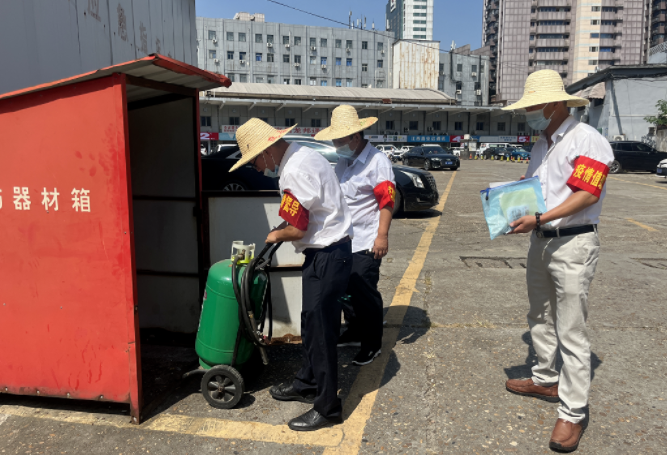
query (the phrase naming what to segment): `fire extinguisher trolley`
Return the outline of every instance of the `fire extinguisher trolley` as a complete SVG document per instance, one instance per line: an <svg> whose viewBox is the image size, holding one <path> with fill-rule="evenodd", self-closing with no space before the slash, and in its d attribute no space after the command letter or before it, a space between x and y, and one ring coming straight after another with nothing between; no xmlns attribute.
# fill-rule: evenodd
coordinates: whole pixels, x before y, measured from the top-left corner
<svg viewBox="0 0 667 455"><path fill-rule="evenodd" d="M138 60L0 96L0 346L0 394L34 395L129 403L133 422L140 423L142 408L140 326L171 329L185 323L195 332L207 274L203 226L199 134L199 92L231 84L228 78L155 54Z"/></svg>

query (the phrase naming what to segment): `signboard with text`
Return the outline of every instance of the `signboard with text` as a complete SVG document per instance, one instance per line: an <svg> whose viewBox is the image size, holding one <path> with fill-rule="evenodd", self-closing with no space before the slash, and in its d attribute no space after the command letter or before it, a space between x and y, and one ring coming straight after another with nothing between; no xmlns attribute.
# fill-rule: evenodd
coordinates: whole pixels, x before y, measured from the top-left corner
<svg viewBox="0 0 667 455"><path fill-rule="evenodd" d="M384 142L385 142L385 136L381 135L365 135L365 139L373 143Z"/></svg>
<svg viewBox="0 0 667 455"><path fill-rule="evenodd" d="M450 142L450 136L440 135L437 136L433 135L425 135L423 136L407 136L407 142L426 143L439 143ZM461 139L464 137L460 135Z"/></svg>

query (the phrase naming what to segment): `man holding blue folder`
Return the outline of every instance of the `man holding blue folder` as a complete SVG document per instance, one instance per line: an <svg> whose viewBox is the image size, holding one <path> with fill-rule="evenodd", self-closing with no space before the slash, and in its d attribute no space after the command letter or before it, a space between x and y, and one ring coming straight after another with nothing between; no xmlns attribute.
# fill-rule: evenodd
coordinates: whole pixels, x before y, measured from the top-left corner
<svg viewBox="0 0 667 455"><path fill-rule="evenodd" d="M527 123L535 130L543 130L532 150L530 163L525 177L539 177L547 208L547 212L526 216L510 224L513 234L532 232L526 274L530 307L528 319L537 361L532 370L532 377L524 380L511 379L506 382L507 391L559 403L557 420L549 444L552 449L568 452L576 451L587 421L586 416L591 378L590 343L586 323L588 311L588 291L596 269L600 246L597 229L605 192L605 182L614 156L608 141L593 128L574 119L569 113L569 107L585 106L589 101L568 94L558 73L552 70L541 70L528 76L523 97L516 103L503 109L525 112ZM560 373L556 368L556 355L559 350L564 361Z"/></svg>

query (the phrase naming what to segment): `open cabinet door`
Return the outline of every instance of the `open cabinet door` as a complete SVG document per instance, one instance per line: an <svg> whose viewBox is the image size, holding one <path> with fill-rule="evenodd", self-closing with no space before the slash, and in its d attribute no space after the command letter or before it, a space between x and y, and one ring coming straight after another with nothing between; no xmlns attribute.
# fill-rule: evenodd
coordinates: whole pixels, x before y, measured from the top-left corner
<svg viewBox="0 0 667 455"><path fill-rule="evenodd" d="M115 75L0 100L0 150L3 156L0 171L0 375L0 388L10 394L54 396L129 403L135 423L140 419L141 383L130 205L127 117L123 77Z"/></svg>

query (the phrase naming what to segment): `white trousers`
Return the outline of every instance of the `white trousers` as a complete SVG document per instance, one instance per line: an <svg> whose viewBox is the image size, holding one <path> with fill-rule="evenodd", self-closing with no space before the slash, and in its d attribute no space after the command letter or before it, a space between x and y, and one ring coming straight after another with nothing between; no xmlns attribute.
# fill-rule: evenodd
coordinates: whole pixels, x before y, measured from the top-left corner
<svg viewBox="0 0 667 455"><path fill-rule="evenodd" d="M591 376L591 364L590 343L586 323L588 312L588 296L590 284L594 276L599 254L599 238L596 232L558 238L539 238L533 232L527 262L527 284L530 307L528 319L533 344L537 357L537 363L532 370L534 383L541 385L559 384L560 405L558 410L559 418L577 423L584 419L589 395ZM560 373L556 370L556 356L559 349L564 364Z"/></svg>

